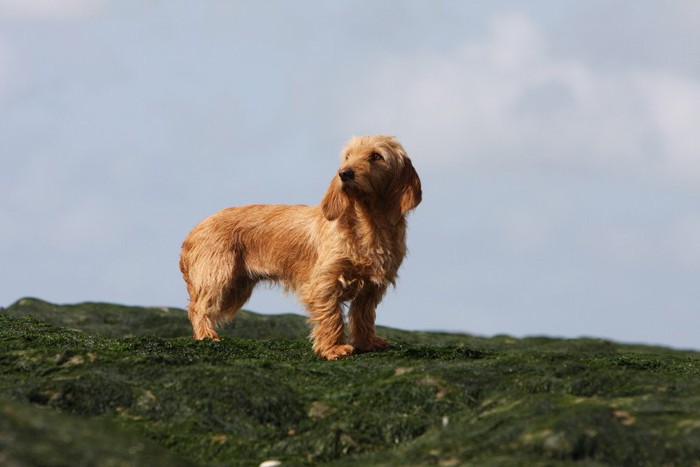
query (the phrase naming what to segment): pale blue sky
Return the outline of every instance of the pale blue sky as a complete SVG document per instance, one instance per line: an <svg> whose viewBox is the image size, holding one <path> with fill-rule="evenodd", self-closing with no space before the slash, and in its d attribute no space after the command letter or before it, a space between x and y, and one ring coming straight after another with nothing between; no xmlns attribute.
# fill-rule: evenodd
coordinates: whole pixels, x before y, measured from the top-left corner
<svg viewBox="0 0 700 467"><path fill-rule="evenodd" d="M696 2L563 1L553 2L481 1L254 1L0 0L0 306L27 295L63 303L91 300L144 305L186 306L187 296L177 265L181 240L199 220L226 206L251 203L317 204L336 170L341 147L352 134L393 133L403 142L423 180L424 201L410 218L409 249L396 290L390 292L378 311L379 323L407 329L436 329L483 334L590 336L700 349L700 4ZM246 307L263 313L303 312L297 303L277 290L260 289Z"/></svg>

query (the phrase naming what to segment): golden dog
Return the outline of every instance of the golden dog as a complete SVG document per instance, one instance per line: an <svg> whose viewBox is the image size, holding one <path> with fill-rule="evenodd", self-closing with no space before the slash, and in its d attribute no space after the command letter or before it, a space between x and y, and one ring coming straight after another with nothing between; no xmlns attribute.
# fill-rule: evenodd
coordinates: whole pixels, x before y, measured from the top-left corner
<svg viewBox="0 0 700 467"><path fill-rule="evenodd" d="M230 319L250 297L258 281L276 281L295 293L308 310L314 353L330 360L344 357L355 351L371 351L388 348L388 342L375 334L375 310L389 284L395 285L399 268L406 253L406 214L421 202L422 195L420 179L401 144L394 137L378 135L353 138L341 154L342 164L319 206L254 205L224 209L201 222L187 236L182 246L180 266L190 296L189 313L195 339L218 338L215 327ZM349 301L349 344L346 340L342 305Z"/></svg>

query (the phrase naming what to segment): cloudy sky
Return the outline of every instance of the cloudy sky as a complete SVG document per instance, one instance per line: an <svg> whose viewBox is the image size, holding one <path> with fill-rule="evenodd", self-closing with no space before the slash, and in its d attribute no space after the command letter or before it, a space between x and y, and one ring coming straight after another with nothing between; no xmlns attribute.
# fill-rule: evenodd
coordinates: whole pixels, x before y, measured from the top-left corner
<svg viewBox="0 0 700 467"><path fill-rule="evenodd" d="M409 249L397 289L390 292L378 311L379 323L406 329L435 329L483 334L587 336L699 349L700 339L700 3L693 1L359 1L0 0L0 306L7 306L24 295L56 302L105 301L141 305L187 306L187 295L177 266L181 240L199 220L226 206L253 203L317 204L339 164L338 153L351 135L386 133L400 137L423 180L424 201L410 217ZM246 307L264 313L304 312L294 299L275 289L260 288Z"/></svg>

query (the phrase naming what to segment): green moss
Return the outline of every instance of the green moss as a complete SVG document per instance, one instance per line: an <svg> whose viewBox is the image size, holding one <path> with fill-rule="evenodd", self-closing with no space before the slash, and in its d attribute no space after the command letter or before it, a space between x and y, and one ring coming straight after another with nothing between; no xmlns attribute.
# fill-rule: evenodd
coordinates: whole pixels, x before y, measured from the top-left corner
<svg viewBox="0 0 700 467"><path fill-rule="evenodd" d="M515 339L505 336L488 339L464 335L417 333L384 329L392 344L390 351L355 355L341 361L326 362L314 356L303 332L281 337L277 331L292 327L273 324L277 318L249 315L249 337L226 337L220 342L192 340L188 337L169 337L158 333L138 335L126 329L101 332L102 326L120 328L119 313L124 313L136 328L140 312L147 317L154 310L94 305L62 307L32 300L11 306L12 313L0 313L0 392L16 415L12 425L1 425L0 442L12 436L14 449L1 444L2 454L25 463L63 448L60 432L76 438L95 427L89 445L76 445L73 456L112 455L119 444L99 437L107 425L128 439L165 449L163 459L188 459L199 465L257 465L265 459L280 459L287 465L394 465L398 464L489 465L690 465L700 458L700 361L698 353L618 344L594 339ZM49 441L33 450L35 432L24 430L38 411L52 418L41 435ZM182 310L163 320L187 321ZM33 306L39 319L25 311Z"/></svg>
<svg viewBox="0 0 700 467"><path fill-rule="evenodd" d="M128 465L171 466L184 466L195 465L181 455L176 455L153 442L145 440L143 436L128 430L123 430L114 424L104 420L85 419L80 417L39 409L26 404L0 399L0 458L3 465L13 466L32 465L49 465L58 466L81 465L107 466Z"/></svg>

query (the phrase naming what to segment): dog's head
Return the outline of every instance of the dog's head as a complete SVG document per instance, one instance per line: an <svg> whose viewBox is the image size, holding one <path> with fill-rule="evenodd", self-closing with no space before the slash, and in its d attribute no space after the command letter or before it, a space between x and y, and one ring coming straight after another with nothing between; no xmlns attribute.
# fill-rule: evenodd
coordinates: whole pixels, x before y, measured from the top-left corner
<svg viewBox="0 0 700 467"><path fill-rule="evenodd" d="M337 219L353 202L360 202L370 209L382 212L394 223L398 222L407 212L413 209L421 202L422 194L420 180L410 160L401 144L393 136L373 135L352 138L341 154L341 166L321 204L325 217L329 220Z"/></svg>

